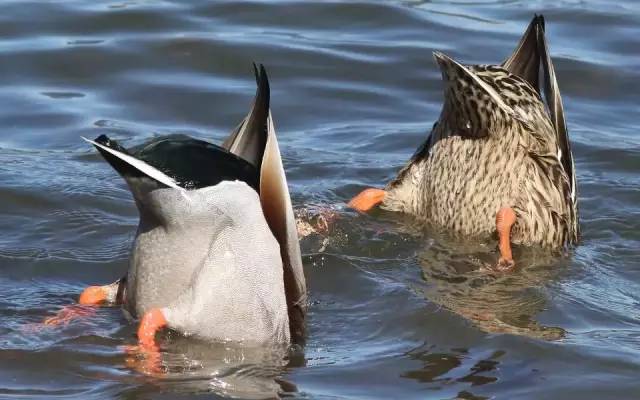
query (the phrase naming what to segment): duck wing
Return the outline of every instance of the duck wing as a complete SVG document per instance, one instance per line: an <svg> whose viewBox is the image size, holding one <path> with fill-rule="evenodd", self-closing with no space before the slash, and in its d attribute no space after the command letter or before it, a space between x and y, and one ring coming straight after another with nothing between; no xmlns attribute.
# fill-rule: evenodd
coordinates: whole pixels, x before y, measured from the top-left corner
<svg viewBox="0 0 640 400"><path fill-rule="evenodd" d="M270 100L270 89L265 67L261 64L259 68L253 64L257 87L252 108L248 114L232 132L224 142L222 147L246 160L258 168L260 167L267 140L267 119L269 114Z"/></svg>
<svg viewBox="0 0 640 400"><path fill-rule="evenodd" d="M557 154L570 183L570 201L572 205L574 228L577 237L579 229L577 219L577 189L574 160L572 155L564 113L563 105L553 64L551 60L545 35L545 23L543 15L535 15L512 55L503 63L503 67L512 73L526 80L540 94L541 90L539 79L541 66L543 80L542 85L546 104L556 133L558 148Z"/></svg>
<svg viewBox="0 0 640 400"><path fill-rule="evenodd" d="M479 139L484 138L494 130L495 121L508 119L521 120L516 111L506 103L495 89L481 79L472 67L465 66L441 52L436 51L432 54L440 69L444 83L444 104L439 120L434 124L430 134L413 155L408 163L401 169L396 177L387 185L386 190L390 190L400 185L411 173L416 163L427 158L433 145L442 138L453 134L462 136L466 138Z"/></svg>
<svg viewBox="0 0 640 400"><path fill-rule="evenodd" d="M305 322L307 307L307 292L295 219L285 174L271 114L269 113L267 122L268 134L260 171L260 197L263 211L269 227L280 245L280 250L283 264L285 291L289 315L291 338L294 343L303 343L306 329Z"/></svg>
<svg viewBox="0 0 640 400"><path fill-rule="evenodd" d="M187 189L197 189L215 185L223 181L232 181L239 180L246 183L257 191L259 179L257 168L241 158L216 145L182 135L173 135L155 138L144 144L128 150L124 148L116 141L112 140L105 135L101 135L94 141L84 139L93 144L114 169L132 186L136 187L148 183L153 183L168 187Z"/></svg>
<svg viewBox="0 0 640 400"><path fill-rule="evenodd" d="M505 69L511 73L520 77L525 80L540 94L539 79L541 58L538 33L540 29L544 30L544 17L535 15L511 56L501 64Z"/></svg>
<svg viewBox="0 0 640 400"><path fill-rule="evenodd" d="M224 148L248 161L259 169L260 173L259 193L263 212L270 228L279 245L284 269L284 280L292 342L297 343L303 342L305 334L305 320L307 308L307 298L306 283L301 258L301 254L293 210L282 160L270 110L270 88L267 73L263 65L258 66L254 65L257 88L253 104L249 113L223 143Z"/></svg>
<svg viewBox="0 0 640 400"><path fill-rule="evenodd" d="M139 178L168 187L179 189L181 188L174 179L163 172L141 160L134 157L124 148L115 141L110 139L106 135L102 135L93 140L82 137L82 139L95 146L96 148L109 164L124 178L128 181L132 178Z"/></svg>

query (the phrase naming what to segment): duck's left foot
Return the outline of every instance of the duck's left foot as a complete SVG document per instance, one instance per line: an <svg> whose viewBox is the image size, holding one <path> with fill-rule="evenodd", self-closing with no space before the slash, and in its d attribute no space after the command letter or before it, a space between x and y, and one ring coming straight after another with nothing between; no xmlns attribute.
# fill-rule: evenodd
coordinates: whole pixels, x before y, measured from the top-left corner
<svg viewBox="0 0 640 400"><path fill-rule="evenodd" d="M155 309L151 310L144 314L143 318L141 320L139 328L137 333L140 346L147 349L157 350L157 347L155 343L155 334L161 329L167 326L167 321L161 309Z"/></svg>
<svg viewBox="0 0 640 400"><path fill-rule="evenodd" d="M349 207L353 208L358 211L362 212L366 212L383 202L386 195L385 191L380 189L370 188L366 189L353 198L351 200L348 204Z"/></svg>
<svg viewBox="0 0 640 400"><path fill-rule="evenodd" d="M83 290L79 298L78 303L84 305L97 305L106 302L109 298L109 294L110 284L105 286L90 286Z"/></svg>
<svg viewBox="0 0 640 400"><path fill-rule="evenodd" d="M78 300L79 305L74 305L66 306L55 315L44 320L44 325L51 326L67 325L73 320L90 316L94 314L95 310L87 306L97 306L106 303L111 302L116 299L120 281L114 283L109 285L99 286L90 286L83 290Z"/></svg>
<svg viewBox="0 0 640 400"><path fill-rule="evenodd" d="M510 241L510 235L511 229L516 220L516 215L514 210L510 207L503 207L496 213L496 228L499 238L499 248L501 256L496 266L496 270L503 271L508 271L514 268L515 264L513 259Z"/></svg>

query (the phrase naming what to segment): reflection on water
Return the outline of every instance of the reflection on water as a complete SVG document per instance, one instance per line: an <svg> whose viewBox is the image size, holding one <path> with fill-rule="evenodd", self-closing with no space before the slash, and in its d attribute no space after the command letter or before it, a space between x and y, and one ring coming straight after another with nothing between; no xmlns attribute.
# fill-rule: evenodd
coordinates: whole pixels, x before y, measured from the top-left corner
<svg viewBox="0 0 640 400"><path fill-rule="evenodd" d="M442 245L443 235L432 235L439 239L418 256L426 286L423 290L427 299L471 321L475 326L488 333L505 333L523 335L548 340L562 339L566 333L563 328L540 325L536 320L537 315L545 310L549 301L545 286L559 278L566 267L559 258L536 249L516 249L517 270L507 273L493 272L491 268L497 258L497 252L485 243L471 241Z"/></svg>
<svg viewBox="0 0 640 400"><path fill-rule="evenodd" d="M127 368L158 380L161 386L165 385L184 393L212 392L219 395L237 398L274 398L284 392L296 392L296 386L282 377L290 358L297 359L303 354L295 354L295 350L282 346L251 347L235 343L207 343L173 334L166 334L160 352L142 351L134 347L125 348L126 357L125 364Z"/></svg>
<svg viewBox="0 0 640 400"><path fill-rule="evenodd" d="M467 349L451 349L450 353L435 352L428 346L422 346L409 352L408 351L407 356L422 363L421 368L403 373L402 377L416 380L425 383L437 383L442 385L446 385L455 382L464 382L469 383L473 386L479 386L495 382L498 378L495 376L495 372L499 365L499 359L504 355L504 351L496 351L484 358L477 360L471 358Z"/></svg>

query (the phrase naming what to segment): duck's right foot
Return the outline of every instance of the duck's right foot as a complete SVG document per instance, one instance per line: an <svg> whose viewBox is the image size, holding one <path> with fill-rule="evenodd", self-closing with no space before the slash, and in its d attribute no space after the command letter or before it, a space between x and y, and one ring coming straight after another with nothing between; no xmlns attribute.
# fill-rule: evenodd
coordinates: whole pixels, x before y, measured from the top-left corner
<svg viewBox="0 0 640 400"><path fill-rule="evenodd" d="M167 326L167 321L161 309L156 308L151 310L144 314L143 318L141 320L137 334L140 345L143 348L157 350L157 347L155 343L155 334L161 329Z"/></svg>
<svg viewBox="0 0 640 400"><path fill-rule="evenodd" d="M510 207L503 207L496 213L496 228L499 239L499 248L501 256L496 266L496 270L505 272L513 269L515 265L512 254L510 239L510 234L512 226L516 223L516 215L514 210Z"/></svg>
<svg viewBox="0 0 640 400"><path fill-rule="evenodd" d="M358 211L362 212L366 212L383 202L386 195L385 191L380 189L370 188L366 189L353 198L351 200L348 204L349 207L353 208Z"/></svg>

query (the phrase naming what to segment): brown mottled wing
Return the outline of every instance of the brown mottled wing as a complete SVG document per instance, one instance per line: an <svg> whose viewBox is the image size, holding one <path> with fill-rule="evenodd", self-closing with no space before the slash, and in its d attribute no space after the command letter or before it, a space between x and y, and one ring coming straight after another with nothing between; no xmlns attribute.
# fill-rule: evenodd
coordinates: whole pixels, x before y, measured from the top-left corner
<svg viewBox="0 0 640 400"><path fill-rule="evenodd" d="M535 15L513 54L503 63L503 67L513 74L517 75L529 82L535 90L541 93L539 78L540 72L540 66L542 66L544 95L557 136L557 142L561 152L561 160L564 168L572 183L572 193L575 193L575 185L574 164L567 132L562 102L552 62L550 58L545 36L545 21L542 15Z"/></svg>
<svg viewBox="0 0 640 400"><path fill-rule="evenodd" d="M539 43L541 51L542 62L544 77L544 91L552 122L557 132L558 144L562 153L561 160L572 185L572 196L575 203L576 181L574 167L574 162L570 146L561 96L556 77L552 61L549 55L548 47L546 41L543 27L538 33Z"/></svg>
<svg viewBox="0 0 640 400"><path fill-rule="evenodd" d="M222 147L241 157L259 168L267 140L267 120L269 112L270 95L270 91L268 79L264 66L261 64L259 70L254 63L254 70L256 79L257 87L256 93L252 107L249 113L234 130L224 142Z"/></svg>
<svg viewBox="0 0 640 400"><path fill-rule="evenodd" d="M433 52L434 57L441 71L444 83L444 104L440 119L434 126L430 135L421 145L408 163L387 186L387 190L394 188L404 180L415 163L427 157L434 142L438 141L440 137L434 137L434 132L437 124L443 124L441 128L446 132L450 132L464 137L477 139L485 137L495 130L496 121L512 118L519 119L511 107L504 102L499 93L484 81L470 68L459 63L443 53Z"/></svg>
<svg viewBox="0 0 640 400"><path fill-rule="evenodd" d="M542 16L535 15L513 53L508 59L503 62L502 66L511 73L524 79L540 94L539 80L541 55L538 40L539 36L538 33L540 30L544 31L544 20Z"/></svg>
<svg viewBox="0 0 640 400"><path fill-rule="evenodd" d="M574 161L570 146L564 113L562 101L552 61L550 57L545 35L545 21L542 15L535 15L514 53L503 63L503 67L512 73L528 81L537 92L541 93L539 78L540 74L540 66L542 66L544 96L549 112L551 121L555 130L558 148L557 156L568 178L570 186L567 201L571 204L572 220L572 228L576 241L579 234L577 203L577 191Z"/></svg>
<svg viewBox="0 0 640 400"><path fill-rule="evenodd" d="M441 52L434 52L434 56L440 68L445 82L444 104L439 123L445 123L449 130L457 135L469 138L483 138L496 130L498 121L502 121L510 119L519 119L518 115L503 99L496 89L481 79L472 67L464 66ZM448 118L442 118L443 114Z"/></svg>

